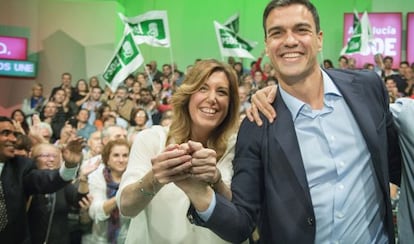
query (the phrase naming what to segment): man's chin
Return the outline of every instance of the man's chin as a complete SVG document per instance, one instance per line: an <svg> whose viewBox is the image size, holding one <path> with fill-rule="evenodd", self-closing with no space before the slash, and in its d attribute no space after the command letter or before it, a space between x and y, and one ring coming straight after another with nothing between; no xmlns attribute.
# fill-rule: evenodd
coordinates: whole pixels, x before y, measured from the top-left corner
<svg viewBox="0 0 414 244"><path fill-rule="evenodd" d="M5 152L5 157L7 158L11 158L15 157L15 150L13 149L14 150L9 150Z"/></svg>

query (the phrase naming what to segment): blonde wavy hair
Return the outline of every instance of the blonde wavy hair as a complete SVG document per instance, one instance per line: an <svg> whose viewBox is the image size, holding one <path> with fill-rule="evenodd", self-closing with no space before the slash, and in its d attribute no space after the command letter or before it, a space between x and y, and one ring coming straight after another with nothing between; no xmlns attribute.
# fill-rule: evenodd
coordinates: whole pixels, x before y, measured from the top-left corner
<svg viewBox="0 0 414 244"><path fill-rule="evenodd" d="M172 97L171 103L173 107L173 118L167 138L167 144L173 141L175 143L180 144L186 142L191 139L191 127L192 121L189 112L189 102L192 94L196 93L212 74L216 72L224 72L224 73L229 81L229 107L227 115L220 125L213 131L208 140L207 147L216 151L218 160L222 157L226 150L227 146L227 142L230 136L235 133L238 127L239 115L239 107L240 105L238 91L238 78L233 68L229 65L213 59L198 61L197 63L186 76L183 82Z"/></svg>

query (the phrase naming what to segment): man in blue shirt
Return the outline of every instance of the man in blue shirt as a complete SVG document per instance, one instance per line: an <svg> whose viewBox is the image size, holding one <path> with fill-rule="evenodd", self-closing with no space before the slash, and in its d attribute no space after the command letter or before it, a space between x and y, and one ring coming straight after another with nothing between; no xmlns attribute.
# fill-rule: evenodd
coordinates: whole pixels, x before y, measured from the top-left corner
<svg viewBox="0 0 414 244"><path fill-rule="evenodd" d="M401 155L384 85L380 78L373 72L358 72L347 70L321 70L317 61L317 54L322 48L323 34L320 28L317 10L308 0L274 0L267 5L263 17L266 51L275 69L280 88L272 105L277 112L277 119L272 123L266 120L261 127L245 119L240 128L236 148L232 186L232 202L217 194L208 185L184 183L178 184L190 198L192 206L189 211L189 219L199 225L206 226L224 239L233 242L240 242L246 239L257 225L260 233L260 241L266 243L394 243L394 237L389 192L389 180L399 185L401 166Z"/></svg>

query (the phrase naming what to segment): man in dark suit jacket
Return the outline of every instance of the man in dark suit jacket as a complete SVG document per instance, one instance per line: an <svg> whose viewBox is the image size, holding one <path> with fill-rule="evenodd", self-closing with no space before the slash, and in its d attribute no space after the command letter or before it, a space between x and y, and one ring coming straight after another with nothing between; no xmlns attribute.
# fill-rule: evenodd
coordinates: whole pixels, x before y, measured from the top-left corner
<svg viewBox="0 0 414 244"><path fill-rule="evenodd" d="M71 84L72 80L72 76L71 73L65 72L66 73L62 73L61 78L61 85L57 86L52 88L49 99L52 99L57 91L60 89L62 89L66 91L66 90L64 89L69 88L71 89L71 93L70 98L75 94L76 90Z"/></svg>
<svg viewBox="0 0 414 244"><path fill-rule="evenodd" d="M26 207L26 201L29 195L39 193L52 193L63 187L71 181L76 175L78 164L82 161L80 140L75 140L68 144L63 151L64 165L60 170L37 170L35 164L30 159L17 156L14 155L14 146L17 138L14 135L15 129L11 120L5 116L0 116L0 166L2 194L0 194L0 204L6 208L6 212L0 212L1 217L0 243L31 243L30 237L27 224Z"/></svg>
<svg viewBox="0 0 414 244"><path fill-rule="evenodd" d="M388 105L388 98L381 79L373 73L335 70L321 70L317 61L317 54L322 48L322 33L319 26L319 18L315 8L308 0L284 1L277 0L269 2L264 13L264 23L267 53L276 71L280 87L273 107L277 112L277 118L272 124L267 121L260 127L245 119L239 131L234 162L234 175L232 181L232 201L230 202L205 185L179 182L179 185L189 197L192 203L188 216L191 221L209 228L224 239L233 242L241 242L247 238L258 225L261 243L317 243L328 242L361 243L394 243L394 233L389 193L389 180L399 184L401 165L401 156Z"/></svg>

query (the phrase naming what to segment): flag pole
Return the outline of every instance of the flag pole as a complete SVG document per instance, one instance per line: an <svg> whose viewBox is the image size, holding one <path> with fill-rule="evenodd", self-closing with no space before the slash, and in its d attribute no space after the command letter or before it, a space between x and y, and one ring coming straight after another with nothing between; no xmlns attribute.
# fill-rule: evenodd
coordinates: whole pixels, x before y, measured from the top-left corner
<svg viewBox="0 0 414 244"><path fill-rule="evenodd" d="M169 46L170 59L172 71L172 76L174 73L174 61L172 48L171 41L170 39L170 48Z"/></svg>

